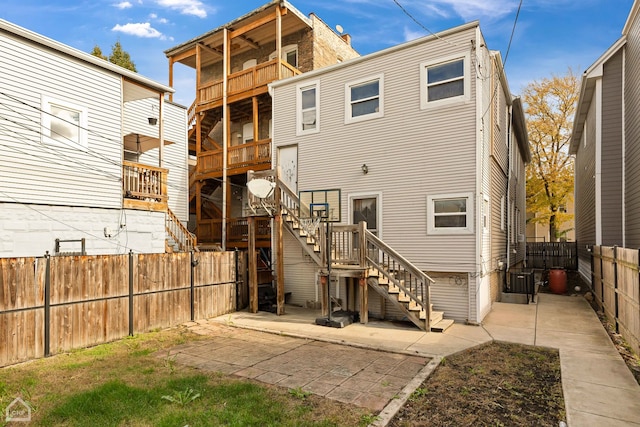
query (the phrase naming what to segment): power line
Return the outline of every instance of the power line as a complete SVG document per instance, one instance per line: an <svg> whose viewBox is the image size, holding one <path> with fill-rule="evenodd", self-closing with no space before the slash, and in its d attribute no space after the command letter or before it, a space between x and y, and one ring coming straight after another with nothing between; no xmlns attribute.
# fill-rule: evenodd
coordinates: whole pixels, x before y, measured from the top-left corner
<svg viewBox="0 0 640 427"><path fill-rule="evenodd" d="M444 39L437 34L432 31L420 22L404 7L400 4L398 0L393 0L396 5L412 20L419 26L430 34L437 38L438 39L452 46L456 47L460 47L460 46L445 39Z"/></svg>

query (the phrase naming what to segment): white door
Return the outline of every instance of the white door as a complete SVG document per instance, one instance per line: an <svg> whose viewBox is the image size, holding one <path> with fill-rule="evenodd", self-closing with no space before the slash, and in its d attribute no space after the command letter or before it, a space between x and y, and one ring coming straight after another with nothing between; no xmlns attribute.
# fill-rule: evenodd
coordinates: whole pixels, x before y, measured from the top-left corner
<svg viewBox="0 0 640 427"><path fill-rule="evenodd" d="M298 145L290 145L292 146L278 147L278 169L280 173L280 178L296 195L298 191L297 182L297 175L298 153L297 155Z"/></svg>
<svg viewBox="0 0 640 427"><path fill-rule="evenodd" d="M250 122L243 125L243 131L242 140L243 144L250 143L248 142L253 142L254 138L253 137L253 124L254 123Z"/></svg>

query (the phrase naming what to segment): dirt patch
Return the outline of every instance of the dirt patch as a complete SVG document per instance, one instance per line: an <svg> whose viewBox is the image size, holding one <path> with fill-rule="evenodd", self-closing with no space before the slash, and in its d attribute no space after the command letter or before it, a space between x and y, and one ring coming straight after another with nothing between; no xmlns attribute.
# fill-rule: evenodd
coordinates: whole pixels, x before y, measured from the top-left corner
<svg viewBox="0 0 640 427"><path fill-rule="evenodd" d="M435 371L414 393L389 425L398 427L413 426L504 426L521 425L556 426L566 418L561 382L559 354L557 350L506 343L494 342L470 349L444 359Z"/></svg>

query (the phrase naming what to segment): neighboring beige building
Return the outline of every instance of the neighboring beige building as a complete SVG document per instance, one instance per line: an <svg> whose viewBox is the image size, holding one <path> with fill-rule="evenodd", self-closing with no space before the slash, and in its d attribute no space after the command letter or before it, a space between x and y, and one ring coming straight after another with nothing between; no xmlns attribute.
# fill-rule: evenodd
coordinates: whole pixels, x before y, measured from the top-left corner
<svg viewBox="0 0 640 427"><path fill-rule="evenodd" d="M527 212L526 238L527 242L551 242L548 224L543 224L531 221L534 216L532 212ZM563 232L559 240L570 241L570 242L575 241L575 221L569 221L560 225L559 229ZM573 214L575 213L573 199L566 205L566 213Z"/></svg>
<svg viewBox="0 0 640 427"><path fill-rule="evenodd" d="M350 246L355 238L336 233L332 241L354 251L367 245L366 261L334 266L337 271L332 296L343 301L351 298L349 279L359 276L369 287L356 288L369 294L360 301L372 316L390 319L412 318L411 307L418 307L428 291L435 310L456 321L479 324L488 313L499 295L504 269L520 265L525 257L525 166L530 160L526 126L521 100L511 95L499 52L488 50L477 21L338 64L270 84L273 101L273 161L281 171L296 170L295 179L289 179L285 172L281 178L293 194L330 189L340 196L330 201L330 215L335 217L335 230L344 230L366 219L368 241ZM284 287L294 303L305 304L323 295L317 281L324 267L300 248L299 239L284 233ZM398 278L397 285L406 288L397 298L377 284ZM418 275L416 270L427 273L433 280L427 291L411 279ZM368 255L373 249L402 255L412 266L399 269L396 255ZM402 299L416 298L403 310ZM333 256L341 255L337 247Z"/></svg>

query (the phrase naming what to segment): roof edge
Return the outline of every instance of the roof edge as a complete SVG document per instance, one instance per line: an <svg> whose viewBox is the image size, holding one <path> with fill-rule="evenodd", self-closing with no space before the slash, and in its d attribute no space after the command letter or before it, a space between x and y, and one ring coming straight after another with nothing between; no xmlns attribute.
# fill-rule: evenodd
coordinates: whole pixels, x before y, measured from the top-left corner
<svg viewBox="0 0 640 427"><path fill-rule="evenodd" d="M98 67L120 75L163 93L173 93L176 91L169 86L163 84L126 69L103 59L82 51L22 27L0 18L0 30L29 41L48 48L62 53Z"/></svg>
<svg viewBox="0 0 640 427"><path fill-rule="evenodd" d="M268 84L269 88L275 88L285 84L289 84L296 81L308 79L323 74L364 61L418 45L429 41L434 40L453 34L471 29L475 27L479 27L479 21L475 20L440 32L425 36L361 56L350 59L343 62L313 70L291 77L275 81Z"/></svg>
<svg viewBox="0 0 640 427"><path fill-rule="evenodd" d="M512 117L519 150L525 163L531 163L531 155L530 148L526 126L526 120L521 98L519 97L512 97Z"/></svg>
<svg viewBox="0 0 640 427"><path fill-rule="evenodd" d="M631 26L636 19L638 15L640 12L640 5L637 0L634 0L634 2L632 6L624 26L622 32L623 35L627 35L629 31Z"/></svg>
<svg viewBox="0 0 640 427"><path fill-rule="evenodd" d="M221 31L225 28L235 25L237 23L278 4L282 5L297 16L302 21L306 23L311 29L312 25L311 19L297 9L289 2L285 0L271 0L271 1L241 16L219 26L209 31L164 51L165 56L169 57L181 52L188 50L200 41L213 35Z"/></svg>

